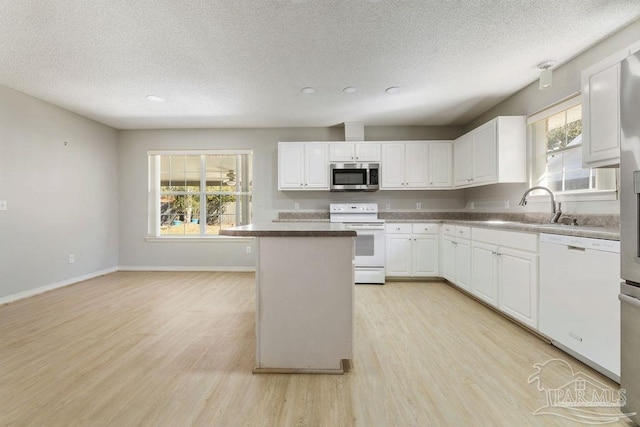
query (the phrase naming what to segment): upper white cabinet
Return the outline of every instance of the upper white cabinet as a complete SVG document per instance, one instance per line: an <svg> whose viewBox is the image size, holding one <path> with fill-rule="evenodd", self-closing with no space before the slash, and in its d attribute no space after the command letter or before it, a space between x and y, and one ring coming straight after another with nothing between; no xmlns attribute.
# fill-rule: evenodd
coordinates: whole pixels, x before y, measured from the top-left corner
<svg viewBox="0 0 640 427"><path fill-rule="evenodd" d="M620 62L623 58L621 54L617 54L582 71L582 132L583 168L618 165L620 158Z"/></svg>
<svg viewBox="0 0 640 427"><path fill-rule="evenodd" d="M483 125L460 137L453 142L453 185L459 188L498 183L526 182L526 118L522 116L499 116Z"/></svg>
<svg viewBox="0 0 640 427"><path fill-rule="evenodd" d="M452 188L452 170L453 166L452 159L452 145L451 141L430 141L428 144L429 147L428 152L428 179L430 188Z"/></svg>
<svg viewBox="0 0 640 427"><path fill-rule="evenodd" d="M382 149L381 164L381 189L412 189L451 188L451 170L452 158L450 141L415 141L413 142L385 142L381 144Z"/></svg>
<svg viewBox="0 0 640 427"><path fill-rule="evenodd" d="M329 190L329 143L324 143L280 142L278 145L278 190Z"/></svg>
<svg viewBox="0 0 640 427"><path fill-rule="evenodd" d="M339 142L339 143L330 143L330 151L329 158L331 162L380 162L380 143L361 143Z"/></svg>

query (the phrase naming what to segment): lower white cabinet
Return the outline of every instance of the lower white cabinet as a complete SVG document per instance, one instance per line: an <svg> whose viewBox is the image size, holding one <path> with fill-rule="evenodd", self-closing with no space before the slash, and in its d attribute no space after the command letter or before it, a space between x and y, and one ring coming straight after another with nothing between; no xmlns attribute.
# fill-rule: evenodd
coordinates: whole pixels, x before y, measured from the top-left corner
<svg viewBox="0 0 640 427"><path fill-rule="evenodd" d="M416 277L436 277L439 273L439 224L425 223L407 224L386 224L386 264L385 268L387 276Z"/></svg>
<svg viewBox="0 0 640 427"><path fill-rule="evenodd" d="M472 266L471 272L472 278L471 292L484 301L496 307L498 306L497 260L497 246L479 242L473 241L471 245L471 250Z"/></svg>
<svg viewBox="0 0 640 427"><path fill-rule="evenodd" d="M466 290L470 290L470 278L471 268L470 258L471 254L470 249L470 228L465 226L458 226L445 223L442 227L442 242L441 249L442 259L441 264L442 276L450 282L459 287Z"/></svg>
<svg viewBox="0 0 640 427"><path fill-rule="evenodd" d="M471 281L471 292L479 298L532 328L537 328L538 324L537 308L538 292L538 237L534 234L477 228L472 228L471 259L472 266Z"/></svg>

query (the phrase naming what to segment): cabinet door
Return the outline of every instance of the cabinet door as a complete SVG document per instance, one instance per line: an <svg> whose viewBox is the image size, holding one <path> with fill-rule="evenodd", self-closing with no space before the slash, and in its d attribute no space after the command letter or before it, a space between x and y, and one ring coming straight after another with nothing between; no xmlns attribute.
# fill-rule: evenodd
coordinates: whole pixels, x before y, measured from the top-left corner
<svg viewBox="0 0 640 427"><path fill-rule="evenodd" d="M351 143L331 143L330 146L330 156L329 154L330 161L334 161L347 162L355 160L355 145Z"/></svg>
<svg viewBox="0 0 640 427"><path fill-rule="evenodd" d="M471 252L470 241L466 240L458 239L455 246L456 258L455 264L456 272L456 283L462 288L466 290L471 290L472 277L471 274Z"/></svg>
<svg viewBox="0 0 640 427"><path fill-rule="evenodd" d="M403 143L382 143L382 157L380 169L381 181L381 189L401 189L405 187L405 147Z"/></svg>
<svg viewBox="0 0 640 427"><path fill-rule="evenodd" d="M472 158L471 147L471 133L468 133L455 140L453 143L453 176L454 186L458 187L463 186L470 185L472 177L471 162Z"/></svg>
<svg viewBox="0 0 640 427"><path fill-rule="evenodd" d="M279 190L289 189L302 190L304 185L304 168L305 162L304 147L304 143L289 143L285 144L279 144L278 149L278 162Z"/></svg>
<svg viewBox="0 0 640 427"><path fill-rule="evenodd" d="M500 292L500 307L503 311L529 326L537 329L537 295L538 283L537 279L538 263L538 255L507 248L499 248L498 253L498 280Z"/></svg>
<svg viewBox="0 0 640 427"><path fill-rule="evenodd" d="M429 142L428 162L429 187L436 188L450 188L452 185L452 146L451 142Z"/></svg>
<svg viewBox="0 0 640 427"><path fill-rule="evenodd" d="M583 103L583 164L584 168L619 164L620 150L620 61L594 73L583 75L583 93L582 97Z"/></svg>
<svg viewBox="0 0 640 427"><path fill-rule="evenodd" d="M476 129L472 132L472 183L474 184L498 181L497 170L497 148L497 118ZM505 143L510 143L506 140Z"/></svg>
<svg viewBox="0 0 640 427"><path fill-rule="evenodd" d="M380 150L380 144L370 143L365 144L355 144L355 160L360 161L375 162L379 162L381 157Z"/></svg>
<svg viewBox="0 0 640 427"><path fill-rule="evenodd" d="M305 144L305 181L304 185L305 189L329 189L329 177L328 144Z"/></svg>
<svg viewBox="0 0 640 427"><path fill-rule="evenodd" d="M497 250L496 246L477 242L473 242L471 248L472 266L471 273L473 278L471 290L477 296L491 305L498 306L498 291L496 273L497 268L496 264Z"/></svg>
<svg viewBox="0 0 640 427"><path fill-rule="evenodd" d="M424 142L405 143L405 165L406 169L405 174L405 178L406 186L414 189L417 188L426 188L429 186L428 171L428 156L429 144Z"/></svg>
<svg viewBox="0 0 640 427"><path fill-rule="evenodd" d="M411 276L411 240L410 235L404 235L400 234L394 235L386 235L386 264L385 268L387 276Z"/></svg>
<svg viewBox="0 0 640 427"><path fill-rule="evenodd" d="M441 248L441 252L442 260L441 265L442 277L455 284L456 284L456 274L455 276L456 268L455 262L456 258L456 244L454 240L449 237L443 236Z"/></svg>
<svg viewBox="0 0 640 427"><path fill-rule="evenodd" d="M420 276L433 277L438 276L438 239L437 235L413 236L413 276Z"/></svg>

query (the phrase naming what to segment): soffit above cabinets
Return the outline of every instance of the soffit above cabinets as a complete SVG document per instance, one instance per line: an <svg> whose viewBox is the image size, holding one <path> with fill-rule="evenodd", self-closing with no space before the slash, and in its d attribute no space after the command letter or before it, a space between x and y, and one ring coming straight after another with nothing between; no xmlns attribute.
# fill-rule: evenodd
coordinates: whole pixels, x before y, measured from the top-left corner
<svg viewBox="0 0 640 427"><path fill-rule="evenodd" d="M167 0L148 2L84 2L60 0L44 2L4 1L0 18L0 84L120 129L234 127L324 127L346 122L360 122L367 126L463 125L539 77L538 62L552 58L561 64L640 17L640 2L625 0L542 0L518 2L512 0L452 2L448 1L365 0L341 1L284 0L204 2L178 2ZM304 87L314 88L311 94L301 93Z"/></svg>

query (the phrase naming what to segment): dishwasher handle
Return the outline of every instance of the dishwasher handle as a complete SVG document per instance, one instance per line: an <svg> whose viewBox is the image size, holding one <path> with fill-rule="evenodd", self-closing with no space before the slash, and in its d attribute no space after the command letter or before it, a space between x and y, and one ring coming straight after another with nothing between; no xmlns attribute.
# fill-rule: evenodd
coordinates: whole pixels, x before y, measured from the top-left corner
<svg viewBox="0 0 640 427"><path fill-rule="evenodd" d="M635 307L640 308L640 299L627 295L623 294L619 294L619 299L620 301L631 305Z"/></svg>

